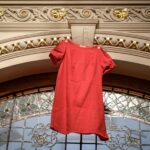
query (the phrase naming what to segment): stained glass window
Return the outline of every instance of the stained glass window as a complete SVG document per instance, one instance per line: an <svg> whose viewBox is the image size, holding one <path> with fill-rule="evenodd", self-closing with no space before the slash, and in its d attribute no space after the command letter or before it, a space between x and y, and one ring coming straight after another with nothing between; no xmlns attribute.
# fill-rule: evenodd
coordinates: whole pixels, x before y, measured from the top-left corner
<svg viewBox="0 0 150 150"><path fill-rule="evenodd" d="M99 140L96 135L92 134L87 135L83 134L70 133L66 136L49 129L50 123L50 112L51 112L54 95L54 91L53 90L46 92L35 93L13 98L6 101L0 102L0 150L65 150L128 150L150 150L150 101L136 96L131 96L126 94L120 93L110 92L106 91L103 93L106 110L106 124L110 139L109 141L105 142Z"/></svg>

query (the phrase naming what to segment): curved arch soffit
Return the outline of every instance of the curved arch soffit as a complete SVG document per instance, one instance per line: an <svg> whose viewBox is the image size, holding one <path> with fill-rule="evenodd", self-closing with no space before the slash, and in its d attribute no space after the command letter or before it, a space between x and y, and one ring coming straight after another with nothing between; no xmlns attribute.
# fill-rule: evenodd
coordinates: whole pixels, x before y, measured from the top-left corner
<svg viewBox="0 0 150 150"><path fill-rule="evenodd" d="M2 40L0 42L1 46L0 47L0 70L1 68L0 82L2 82L20 77L29 75L34 74L57 71L57 68L53 65L49 59L48 55L51 48L57 44L60 40L71 36L71 32L68 28L67 30L60 30L36 33L24 35ZM102 31L96 30L95 38L94 40L94 44L99 44L110 54L117 64L117 68L111 73L121 74L149 80L150 66L150 38L133 34L127 33L106 31Z"/></svg>

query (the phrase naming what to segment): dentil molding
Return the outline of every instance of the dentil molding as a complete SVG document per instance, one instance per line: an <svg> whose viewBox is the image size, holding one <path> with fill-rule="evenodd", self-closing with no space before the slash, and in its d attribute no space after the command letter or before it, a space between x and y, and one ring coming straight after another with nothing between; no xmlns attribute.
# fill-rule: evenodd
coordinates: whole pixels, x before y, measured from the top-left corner
<svg viewBox="0 0 150 150"><path fill-rule="evenodd" d="M63 39L70 39L72 38L70 29L69 31L68 29L67 31L63 33L63 30L59 30L61 31L45 32L35 33L27 35L15 37L13 38L9 38L5 40L0 40L0 60L3 61L6 59L9 59L9 54L15 53L15 56L17 56L17 52L21 52L20 54L30 50L30 52L37 51L37 49L39 49L49 47L53 47ZM138 35L128 34L120 32L106 31L102 31L96 30L95 37L93 40L95 45L100 45L108 48L109 49L107 50L112 49L115 51L113 52L121 53L125 53L131 55L143 57L148 58L150 59L150 42L149 44L150 38ZM109 47L113 47L111 48L109 48ZM119 49L121 50L116 50Z"/></svg>

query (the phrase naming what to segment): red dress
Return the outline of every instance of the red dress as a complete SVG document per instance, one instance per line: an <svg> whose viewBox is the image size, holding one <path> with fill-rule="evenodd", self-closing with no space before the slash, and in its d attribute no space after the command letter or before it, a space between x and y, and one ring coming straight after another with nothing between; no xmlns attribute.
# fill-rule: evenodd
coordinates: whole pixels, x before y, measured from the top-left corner
<svg viewBox="0 0 150 150"><path fill-rule="evenodd" d="M96 134L102 140L108 140L108 136L106 130L104 112L104 108L102 90L102 76L116 66L111 58L103 49L96 46L81 46L75 43L70 40L62 40L55 48L51 50L49 55L53 63L59 66L56 83L54 100L52 110L51 117L51 121L50 128L61 133L66 134L71 132L87 134Z"/></svg>

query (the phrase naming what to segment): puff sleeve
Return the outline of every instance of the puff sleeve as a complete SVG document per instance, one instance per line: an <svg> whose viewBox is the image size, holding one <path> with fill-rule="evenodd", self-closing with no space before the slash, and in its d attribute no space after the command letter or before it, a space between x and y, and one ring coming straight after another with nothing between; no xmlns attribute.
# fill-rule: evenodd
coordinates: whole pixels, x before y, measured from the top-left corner
<svg viewBox="0 0 150 150"><path fill-rule="evenodd" d="M112 59L110 55L101 48L101 66L103 74L109 73L108 72L116 67L116 65L114 61Z"/></svg>
<svg viewBox="0 0 150 150"><path fill-rule="evenodd" d="M60 65L62 61L65 54L66 47L66 43L65 40L63 40L60 42L50 51L49 56L52 62L56 65Z"/></svg>

